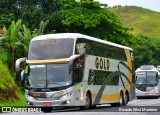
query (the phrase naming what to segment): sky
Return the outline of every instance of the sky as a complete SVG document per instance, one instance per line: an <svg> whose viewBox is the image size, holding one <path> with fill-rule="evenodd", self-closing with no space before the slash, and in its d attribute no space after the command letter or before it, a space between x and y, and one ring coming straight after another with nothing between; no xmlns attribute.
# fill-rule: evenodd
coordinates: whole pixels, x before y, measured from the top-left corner
<svg viewBox="0 0 160 115"><path fill-rule="evenodd" d="M155 11L160 12L160 0L96 0L94 1L99 1L99 2L107 4L111 7L116 5L127 6L125 5L129 6L134 5L134 6L138 6L149 9Z"/></svg>

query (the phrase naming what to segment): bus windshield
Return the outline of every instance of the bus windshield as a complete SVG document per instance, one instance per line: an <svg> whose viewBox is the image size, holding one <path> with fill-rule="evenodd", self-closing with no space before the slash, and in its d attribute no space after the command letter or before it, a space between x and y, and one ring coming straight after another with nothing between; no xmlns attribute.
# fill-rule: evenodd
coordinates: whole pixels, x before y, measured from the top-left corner
<svg viewBox="0 0 160 115"><path fill-rule="evenodd" d="M71 80L71 75L69 74L68 65L69 64L47 64L45 65L30 65L30 70L29 75L26 79L25 84L25 86L36 88L50 88L66 86L70 85L72 83Z"/></svg>
<svg viewBox="0 0 160 115"><path fill-rule="evenodd" d="M66 39L64 38L59 39L55 38L57 39L53 39L39 40L31 41L29 49L28 58L28 60L42 60L53 59L66 58L70 57L73 53L73 49L74 39L70 38Z"/></svg>
<svg viewBox="0 0 160 115"><path fill-rule="evenodd" d="M137 75L136 84L143 84L147 86L148 85L153 86L157 85L158 81L157 80L157 72L138 72Z"/></svg>

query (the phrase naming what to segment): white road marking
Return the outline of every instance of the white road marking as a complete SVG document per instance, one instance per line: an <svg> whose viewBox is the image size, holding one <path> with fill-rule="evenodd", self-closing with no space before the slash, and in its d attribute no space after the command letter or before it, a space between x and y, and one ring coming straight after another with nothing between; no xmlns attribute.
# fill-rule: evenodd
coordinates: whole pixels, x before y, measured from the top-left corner
<svg viewBox="0 0 160 115"><path fill-rule="evenodd" d="M129 102L128 106L151 106L157 104L159 104L160 107L160 99L137 99L139 100L134 100L130 102Z"/></svg>

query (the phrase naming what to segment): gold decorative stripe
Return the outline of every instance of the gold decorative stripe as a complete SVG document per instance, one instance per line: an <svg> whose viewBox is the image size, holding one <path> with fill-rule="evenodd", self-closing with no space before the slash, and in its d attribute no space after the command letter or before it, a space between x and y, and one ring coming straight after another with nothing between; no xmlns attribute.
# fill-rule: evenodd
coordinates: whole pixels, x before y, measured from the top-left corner
<svg viewBox="0 0 160 115"><path fill-rule="evenodd" d="M118 91L117 93L111 94L102 94L101 100L106 101L110 101L119 100L120 96L120 93ZM92 93L92 97L95 98L97 94L96 93Z"/></svg>
<svg viewBox="0 0 160 115"><path fill-rule="evenodd" d="M64 62L69 61L69 58L61 58L63 59L59 59L45 60L27 60L27 63L33 64L36 63L45 63L58 62Z"/></svg>

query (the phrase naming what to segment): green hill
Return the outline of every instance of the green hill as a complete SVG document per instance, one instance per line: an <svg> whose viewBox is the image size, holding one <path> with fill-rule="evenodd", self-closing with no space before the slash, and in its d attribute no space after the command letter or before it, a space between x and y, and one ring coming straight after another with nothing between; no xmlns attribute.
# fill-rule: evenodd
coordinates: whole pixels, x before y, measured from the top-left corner
<svg viewBox="0 0 160 115"><path fill-rule="evenodd" d="M143 8L135 6L116 6L109 9L111 10L111 11L118 15L124 25L130 28L134 28L133 29L132 33L135 35L139 35L141 34L145 36L147 36L153 38L159 38L160 40L160 12L158 12Z"/></svg>

